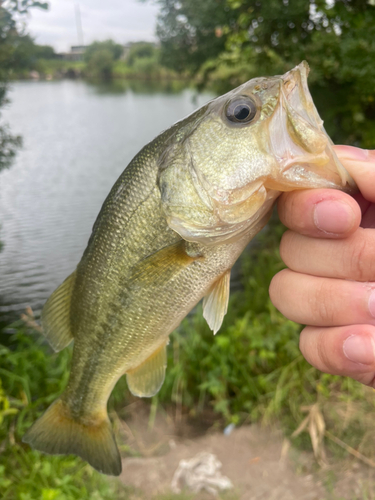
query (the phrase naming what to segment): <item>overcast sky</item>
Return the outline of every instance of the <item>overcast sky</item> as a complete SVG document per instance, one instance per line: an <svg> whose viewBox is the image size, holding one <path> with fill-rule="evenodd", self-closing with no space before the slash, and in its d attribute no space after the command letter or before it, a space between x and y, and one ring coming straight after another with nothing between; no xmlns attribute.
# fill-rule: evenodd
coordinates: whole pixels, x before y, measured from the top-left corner
<svg viewBox="0 0 375 500"><path fill-rule="evenodd" d="M145 3L135 0L49 0L50 7L48 11L32 8L27 20L28 31L35 39L36 43L51 45L59 52L69 51L71 45L77 45L79 41L77 35L75 5L79 4L83 29L84 43L88 44L95 40L104 40L110 38L119 43L143 40L152 41L156 40L155 34L156 18L158 7L150 1Z"/></svg>

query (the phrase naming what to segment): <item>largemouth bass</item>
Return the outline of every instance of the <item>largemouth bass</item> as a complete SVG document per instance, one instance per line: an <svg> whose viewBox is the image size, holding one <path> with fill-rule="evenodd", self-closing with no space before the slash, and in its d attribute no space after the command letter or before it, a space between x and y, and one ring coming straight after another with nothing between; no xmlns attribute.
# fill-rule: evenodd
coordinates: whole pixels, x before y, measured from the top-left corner
<svg viewBox="0 0 375 500"><path fill-rule="evenodd" d="M54 454L77 454L102 473L116 475L121 473L121 461L107 412L107 401L117 380L126 373L129 390L136 396L150 397L157 393L164 381L166 366L166 347L169 335L193 307L203 298L203 314L214 333L219 330L228 306L230 274L233 265L245 247L267 222L276 198L284 191L307 188L328 188L349 189L354 183L336 157L307 87L308 64L303 63L282 76L255 78L226 94L213 100L160 135L140 151L126 168L107 197L96 221L87 247L77 268L49 298L42 312L42 324L45 336L56 352L75 340L70 377L65 391L34 424L23 439L35 449Z"/></svg>

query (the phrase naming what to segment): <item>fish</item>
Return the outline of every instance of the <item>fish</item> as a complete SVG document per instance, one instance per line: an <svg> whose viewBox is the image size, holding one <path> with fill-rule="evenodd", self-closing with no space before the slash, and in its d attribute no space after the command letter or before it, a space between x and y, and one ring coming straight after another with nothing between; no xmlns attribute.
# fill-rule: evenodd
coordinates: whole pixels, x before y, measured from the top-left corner
<svg viewBox="0 0 375 500"><path fill-rule="evenodd" d="M55 351L61 351L74 340L70 377L64 392L27 431L22 440L33 448L49 454L76 454L101 473L115 475L121 474L121 459L107 411L107 401L118 379L126 374L129 391L137 397L153 397L164 382L167 362L166 350L170 334L199 301L203 298L203 315L214 334L219 330L228 307L231 268L249 242L267 223L277 198L282 192L310 188L332 188L351 191L355 183L337 158L307 86L308 64L303 62L282 76L254 78L226 94L216 98L160 134L137 154L117 180L104 203L94 225L87 247L76 269L48 299L43 309L41 318L44 335Z"/></svg>

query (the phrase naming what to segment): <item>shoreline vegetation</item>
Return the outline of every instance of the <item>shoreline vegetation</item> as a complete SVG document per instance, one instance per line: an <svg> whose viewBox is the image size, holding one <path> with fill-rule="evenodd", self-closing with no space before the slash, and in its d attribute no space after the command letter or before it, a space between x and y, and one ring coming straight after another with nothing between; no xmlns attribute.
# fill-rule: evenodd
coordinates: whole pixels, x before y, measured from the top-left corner
<svg viewBox="0 0 375 500"><path fill-rule="evenodd" d="M51 81L65 79L82 79L92 81L105 82L122 79L152 81L167 81L176 80L191 83L193 79L188 75L180 74L162 66L157 62L153 62L140 68L135 68L130 66L124 61L119 61L115 64L110 78L103 78L93 77L88 73L86 64L82 61L71 61L57 60L53 61L40 59L36 65L36 69L19 71L12 74L11 81L28 80L34 80Z"/></svg>
<svg viewBox="0 0 375 500"><path fill-rule="evenodd" d="M192 82L192 77L186 72L179 72L160 64L160 48L153 43L147 42L136 42L124 47L110 40L102 42L95 42L75 53L61 54L56 54L51 47L37 45L27 36L23 42L27 47L23 49L28 51L27 57L19 57L19 64L10 71L10 80L57 80L65 78L76 79L78 78L98 82L108 82L115 80L123 79L153 81L168 81L175 80L187 82Z"/></svg>

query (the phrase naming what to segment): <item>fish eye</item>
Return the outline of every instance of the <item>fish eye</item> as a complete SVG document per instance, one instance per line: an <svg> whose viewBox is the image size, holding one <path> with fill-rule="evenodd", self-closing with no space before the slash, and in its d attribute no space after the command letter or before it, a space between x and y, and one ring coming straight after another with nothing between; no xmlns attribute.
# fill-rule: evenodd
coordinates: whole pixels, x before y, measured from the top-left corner
<svg viewBox="0 0 375 500"><path fill-rule="evenodd" d="M257 108L256 103L249 97L245 96L241 96L234 99L227 104L225 111L226 118L230 121L239 124L243 124L251 122L254 118L257 112Z"/></svg>

